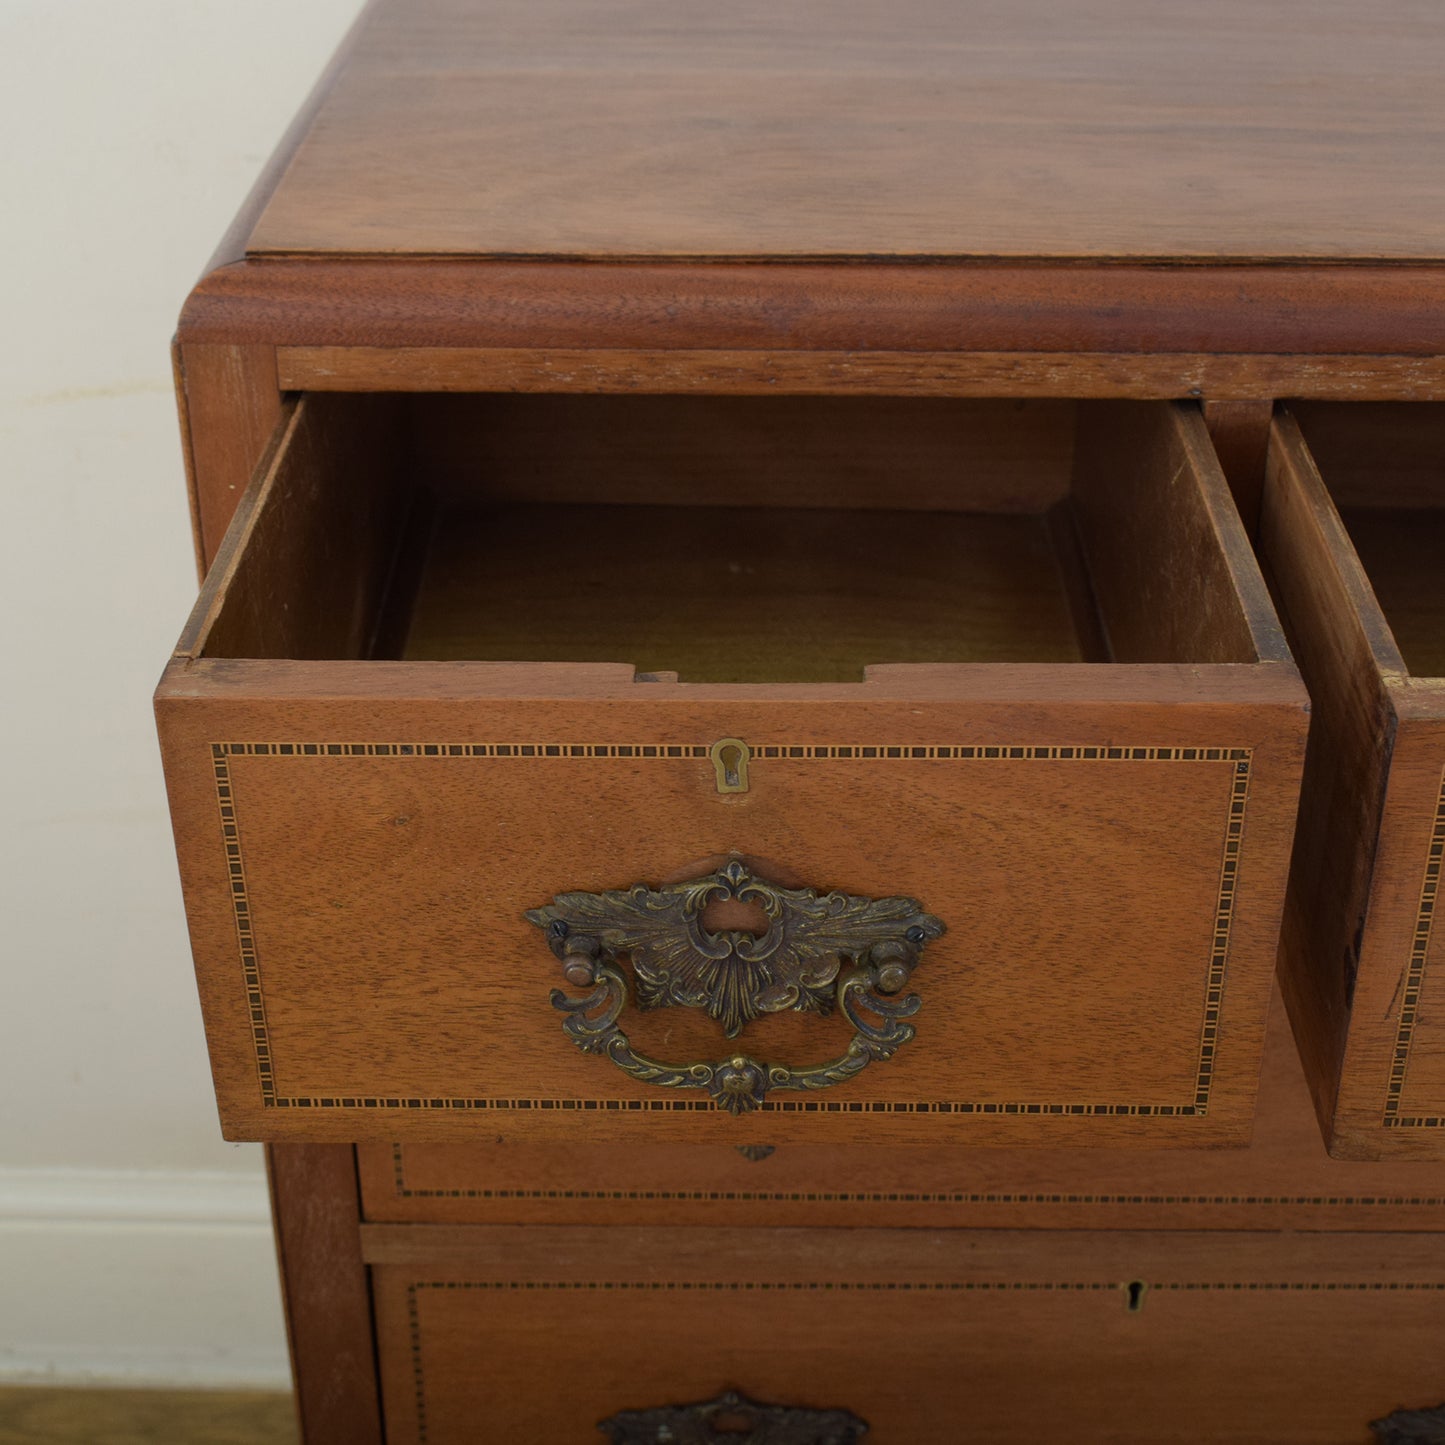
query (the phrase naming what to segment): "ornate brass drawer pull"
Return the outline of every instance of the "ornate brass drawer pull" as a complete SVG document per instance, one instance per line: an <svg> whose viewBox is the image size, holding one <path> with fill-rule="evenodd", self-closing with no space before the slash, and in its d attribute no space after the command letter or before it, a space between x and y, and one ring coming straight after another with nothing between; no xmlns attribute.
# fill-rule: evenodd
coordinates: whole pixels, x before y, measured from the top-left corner
<svg viewBox="0 0 1445 1445"><path fill-rule="evenodd" d="M525 918L543 930L570 986L590 991L578 997L554 989L550 1002L566 1015L562 1025L579 1049L606 1056L635 1079L665 1087L707 1090L716 1103L737 1115L758 1106L772 1090L815 1090L841 1083L909 1041L916 1031L907 1021L922 1005L917 995L902 993L923 948L946 930L912 898L867 899L841 894L779 888L756 877L734 860L714 874L654 891L641 884L624 891L563 894ZM639 1053L616 1023L630 995L620 958L629 960L639 1009L678 1006L701 1009L720 1022L730 1039L761 1014L786 1011L841 1012L856 1031L843 1054L825 1063L796 1067L759 1061L741 1052L718 1061L670 1066ZM703 909L729 900L760 908L767 922L766 932L710 931L703 926Z"/></svg>
<svg viewBox="0 0 1445 1445"><path fill-rule="evenodd" d="M713 1401L687 1406L675 1406L622 1412L600 1422L597 1428L615 1445L707 1445L711 1442L727 1442L731 1445L851 1445L867 1436L869 1425L846 1410L822 1410L763 1405L730 1390Z"/></svg>

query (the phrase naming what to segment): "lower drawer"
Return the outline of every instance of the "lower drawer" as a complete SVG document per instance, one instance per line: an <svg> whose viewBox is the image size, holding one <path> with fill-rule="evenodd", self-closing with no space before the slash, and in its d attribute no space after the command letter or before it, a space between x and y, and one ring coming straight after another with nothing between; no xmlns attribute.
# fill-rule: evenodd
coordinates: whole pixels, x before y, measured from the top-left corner
<svg viewBox="0 0 1445 1445"><path fill-rule="evenodd" d="M468 1445L484 1441L590 1442L605 1436L632 1445L707 1439L815 1442L861 1439L853 1420L867 1424L869 1445L1033 1439L1085 1442L1233 1441L1354 1445L1370 1438L1369 1424L1401 1408L1426 1409L1445 1399L1445 1366L1437 1345L1445 1326L1445 1256L1436 1236L882 1231L368 1226L387 1437L391 1445ZM715 1433L686 1409L730 1392L802 1412L757 1433ZM732 1409L730 1425L744 1427L748 1412Z"/></svg>

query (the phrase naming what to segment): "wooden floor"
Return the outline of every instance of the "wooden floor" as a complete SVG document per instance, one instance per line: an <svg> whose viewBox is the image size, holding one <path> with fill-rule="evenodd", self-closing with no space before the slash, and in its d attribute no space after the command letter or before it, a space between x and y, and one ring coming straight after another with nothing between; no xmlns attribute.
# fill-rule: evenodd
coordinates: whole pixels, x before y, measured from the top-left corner
<svg viewBox="0 0 1445 1445"><path fill-rule="evenodd" d="M290 1395L256 1392L89 1389L17 1386L0 1389L0 1445L296 1445L299 1439Z"/></svg>

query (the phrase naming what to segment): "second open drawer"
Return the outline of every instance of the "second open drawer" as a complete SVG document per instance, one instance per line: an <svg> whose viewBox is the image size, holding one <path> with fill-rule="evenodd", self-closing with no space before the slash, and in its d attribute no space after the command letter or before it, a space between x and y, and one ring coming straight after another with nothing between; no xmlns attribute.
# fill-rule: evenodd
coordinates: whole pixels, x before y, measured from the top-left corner
<svg viewBox="0 0 1445 1445"><path fill-rule="evenodd" d="M1445 1160L1445 932L1436 921L1445 856L1445 407L1440 404L1298 404L1275 418L1261 539L1315 703L1282 959L1282 981L1331 1151L1350 1158L1401 1157Z"/></svg>
<svg viewBox="0 0 1445 1445"><path fill-rule="evenodd" d="M1245 1141L1259 1070L1307 716L1303 692L1196 408L1187 405L802 399L314 396L292 404L238 514L157 697L163 749L218 1098L230 1138L366 1140L524 1138L738 1141L761 1110L770 1140L1197 1145Z"/></svg>

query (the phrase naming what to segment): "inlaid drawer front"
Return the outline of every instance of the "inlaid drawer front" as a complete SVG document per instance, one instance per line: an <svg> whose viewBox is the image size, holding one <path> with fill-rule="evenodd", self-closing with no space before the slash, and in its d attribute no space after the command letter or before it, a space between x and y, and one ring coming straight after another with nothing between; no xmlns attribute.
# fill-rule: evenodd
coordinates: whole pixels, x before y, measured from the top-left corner
<svg viewBox="0 0 1445 1445"><path fill-rule="evenodd" d="M1370 1438L1370 1423L1439 1405L1445 1385L1435 1344L1445 1326L1445 1279L1438 1252L1401 1236L1217 1235L719 1229L702 1249L691 1229L370 1227L363 1233L372 1271L387 1440L412 1445L459 1445L480 1439L570 1441L647 1441L724 1439L992 1442L1015 1437L1024 1419L1030 1438L1118 1442L1181 1439L1353 1444ZM556 1389L522 1390L518 1382L555 1369Z"/></svg>
<svg viewBox="0 0 1445 1445"><path fill-rule="evenodd" d="M892 449L878 439L901 420L897 406L739 411L628 414L641 440L576 402L538 417L501 399L307 397L290 413L245 501L158 696L159 722L222 1119L231 1137L404 1140L477 1138L747 1142L764 1122L769 1142L1214 1145L1246 1139L1259 1069L1306 717L1302 691L1197 414L1187 406L954 403L909 410ZM774 484L760 494L736 468L765 419ZM839 507L820 491L832 460Z"/></svg>
<svg viewBox="0 0 1445 1445"><path fill-rule="evenodd" d="M1345 1157L1403 1156L1445 1160L1445 932L1436 921L1445 853L1445 406L1336 404L1299 407L1275 420L1262 537L1314 699L1314 714L1283 954L1287 996L1332 1150Z"/></svg>

